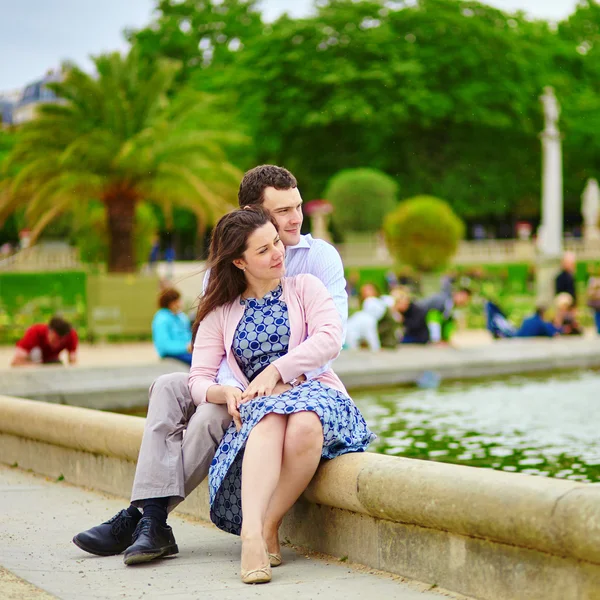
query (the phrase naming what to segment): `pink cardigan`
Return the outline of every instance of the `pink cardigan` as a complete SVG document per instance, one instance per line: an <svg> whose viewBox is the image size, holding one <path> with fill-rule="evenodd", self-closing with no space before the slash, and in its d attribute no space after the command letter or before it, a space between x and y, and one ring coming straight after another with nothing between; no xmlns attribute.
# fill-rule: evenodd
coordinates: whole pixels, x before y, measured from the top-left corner
<svg viewBox="0 0 600 600"><path fill-rule="evenodd" d="M313 275L304 274L282 279L283 297L288 309L290 336L288 353L272 363L280 373L283 382L287 383L301 375L321 367L338 356L342 345L342 324L333 300L324 284ZM231 303L217 308L203 319L196 335L189 378L189 388L195 405L205 403L208 388L214 385L221 362L225 356L229 366L239 382L248 385L248 380L243 374L232 351L233 338L245 308L239 297ZM347 394L345 386L330 368L315 378L328 386Z"/></svg>

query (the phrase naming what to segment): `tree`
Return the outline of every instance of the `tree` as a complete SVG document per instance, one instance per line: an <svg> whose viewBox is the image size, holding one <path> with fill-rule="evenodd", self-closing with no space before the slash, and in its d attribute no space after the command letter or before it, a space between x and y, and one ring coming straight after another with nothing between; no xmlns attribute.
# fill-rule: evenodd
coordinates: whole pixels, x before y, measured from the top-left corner
<svg viewBox="0 0 600 600"><path fill-rule="evenodd" d="M169 0L159 0L156 9L157 16L149 26L137 31L128 31L127 38L139 48L142 57L151 63L164 57L181 61L182 67L177 77L177 82L181 85L188 81L193 74L202 74L209 69L217 73L235 60L237 53L255 38L261 35L263 26L257 0L183 0L175 3Z"/></svg>
<svg viewBox="0 0 600 600"><path fill-rule="evenodd" d="M333 218L337 227L344 231L359 231L374 232L380 230L385 215L395 208L397 204L398 185L391 177L375 169L362 168L341 171L331 179L324 194L325 198L333 204L335 210Z"/></svg>
<svg viewBox="0 0 600 600"><path fill-rule="evenodd" d="M8 165L18 164L20 168L16 175L8 176L3 185L4 193L0 202L0 222L21 206L26 206L25 215L31 225L33 240L56 217L94 199L101 201L105 207L109 240L109 271L129 272L136 268L133 238L135 211L140 202L156 202L169 216L175 204L193 211L202 224L210 224L234 205L235 191L241 174L227 160L223 146L241 140L237 134L213 129L209 124L213 108L209 98L195 94L181 94L170 102L166 96L180 67L172 61L160 60L148 72L135 48L125 58L116 53L94 58L98 75L96 79L77 68L72 68L61 83L51 84L63 103L40 106L39 117L18 130L16 145L7 161Z"/></svg>
<svg viewBox="0 0 600 600"><path fill-rule="evenodd" d="M430 196L418 196L401 202L397 209L387 216L384 223L384 231L387 243L391 251L400 261L409 265L418 271L427 272L444 267L455 253L459 242L464 236L465 230L464 223L455 214L447 202Z"/></svg>

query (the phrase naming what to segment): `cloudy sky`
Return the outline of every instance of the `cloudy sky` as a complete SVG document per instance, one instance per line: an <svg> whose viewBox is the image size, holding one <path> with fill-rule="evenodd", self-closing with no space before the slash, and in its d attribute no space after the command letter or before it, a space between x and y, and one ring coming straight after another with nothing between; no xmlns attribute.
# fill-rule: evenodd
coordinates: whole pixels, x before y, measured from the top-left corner
<svg viewBox="0 0 600 600"><path fill-rule="evenodd" d="M19 88L44 74L49 68L56 67L65 59L69 59L85 67L89 67L88 56L106 51L126 48L121 31L127 27L141 27L149 22L156 0L21 0L15 1L1 0L0 8L0 92ZM534 16L558 20L569 14L576 4L576 0L487 0L487 3L509 11L522 10ZM285 10L291 15L298 16L308 14L313 4L312 0L263 0L262 5L267 19L274 19Z"/></svg>

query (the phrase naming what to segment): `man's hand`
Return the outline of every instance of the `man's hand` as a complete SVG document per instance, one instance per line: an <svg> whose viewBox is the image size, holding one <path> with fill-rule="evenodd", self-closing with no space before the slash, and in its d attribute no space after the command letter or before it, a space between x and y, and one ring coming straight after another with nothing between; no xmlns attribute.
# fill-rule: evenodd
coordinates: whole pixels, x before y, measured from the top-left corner
<svg viewBox="0 0 600 600"><path fill-rule="evenodd" d="M279 371L273 365L269 365L253 380L242 394L241 397L241 402L246 402L258 396L267 396L272 394L277 384L282 380Z"/></svg>
<svg viewBox="0 0 600 600"><path fill-rule="evenodd" d="M222 386L223 388L222 392L226 401L228 412L232 417L238 432L242 426L241 418L238 407L241 402L242 392L239 388L232 386Z"/></svg>

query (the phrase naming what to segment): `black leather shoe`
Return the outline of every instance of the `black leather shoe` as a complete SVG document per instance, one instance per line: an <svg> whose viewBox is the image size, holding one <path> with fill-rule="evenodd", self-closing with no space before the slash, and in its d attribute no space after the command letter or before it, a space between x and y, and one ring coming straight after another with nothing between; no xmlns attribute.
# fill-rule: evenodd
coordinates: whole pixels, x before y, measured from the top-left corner
<svg viewBox="0 0 600 600"><path fill-rule="evenodd" d="M163 525L156 519L149 517L142 517L137 526L133 535L133 544L126 551L124 555L124 562L127 566L151 561L157 558L172 555L178 553L178 548L171 527Z"/></svg>
<svg viewBox="0 0 600 600"><path fill-rule="evenodd" d="M105 556L118 555L128 548L132 543L133 534L138 523L142 517L141 512L139 517L133 517L124 509L104 523L78 534L73 538L73 542L80 548L85 551L96 555Z"/></svg>

